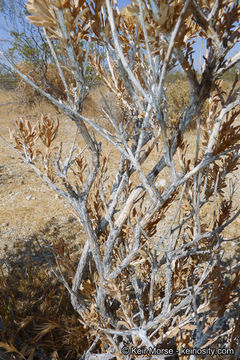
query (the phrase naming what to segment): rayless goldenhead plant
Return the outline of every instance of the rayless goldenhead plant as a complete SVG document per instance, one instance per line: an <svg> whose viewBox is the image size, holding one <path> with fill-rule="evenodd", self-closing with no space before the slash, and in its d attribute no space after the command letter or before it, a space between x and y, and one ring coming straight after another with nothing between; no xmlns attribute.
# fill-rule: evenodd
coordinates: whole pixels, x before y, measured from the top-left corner
<svg viewBox="0 0 240 360"><path fill-rule="evenodd" d="M236 251L229 264L226 263L226 242L230 240L227 232L240 213L235 198L237 190L233 175L239 166L240 126L236 123L240 113L238 73L228 90L223 90L222 75L240 61L240 51L230 58L229 52L239 40L239 2L230 0L136 0L120 11L116 0L28 0L28 21L42 28L66 93L66 100L60 100L39 87L30 78L23 74L5 57L13 71L58 107L75 125L86 146L82 150L74 143L69 145L68 155L64 153L62 144L56 144L59 124L48 115L42 115L35 125L21 118L17 123L17 132L10 132L16 152L35 173L71 205L78 217L85 234L84 246L76 268L70 272L64 264L64 257L55 264L54 273L70 294L71 303L86 331L86 340L89 346L80 359L189 359L206 358L215 351L214 359L221 355L236 360L240 357L239 264ZM111 124L113 132L82 115L82 107L86 92L86 75L88 65L92 65L106 85L116 96L122 115L121 121L115 119L105 98L105 115ZM189 83L189 97L182 100L181 111L176 111L175 120L169 111L166 75L177 65L181 68ZM207 45L200 76L194 67L194 44L199 36ZM99 140L111 143L119 168L115 171ZM104 50L105 58L90 52L92 42ZM66 79L63 67L72 73L71 82ZM194 121L198 124L189 134L189 128Z"/></svg>

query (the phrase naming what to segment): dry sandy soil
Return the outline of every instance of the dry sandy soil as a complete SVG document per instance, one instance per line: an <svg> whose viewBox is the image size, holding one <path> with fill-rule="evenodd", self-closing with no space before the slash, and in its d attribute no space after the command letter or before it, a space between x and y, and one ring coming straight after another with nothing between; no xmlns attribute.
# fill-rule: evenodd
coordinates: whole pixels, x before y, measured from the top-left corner
<svg viewBox="0 0 240 360"><path fill-rule="evenodd" d="M79 244L82 243L83 235L81 232L81 227L71 207L37 178L35 174L21 161L16 156L14 152L0 138L0 190L1 194L0 201L0 254L5 249L6 245L11 248L18 239L23 239L26 241L37 235L47 240L63 237L68 240ZM41 113L47 113L54 117L58 117L60 121L59 140L69 144L73 140L75 132L75 127L64 115L60 113L52 106L44 101L41 101L31 106L16 103L0 106L0 115L1 135L9 142L9 136L8 129L14 127L15 120L22 117L31 121L35 121L39 118ZM84 105L83 115L93 119L95 118L101 124L107 125L105 117L101 110L102 105L101 90L107 98L113 104L115 103L114 109L115 115L121 116L115 100L104 87L99 89L95 89L89 96ZM103 151L109 154L110 158L111 168L116 168L118 161L118 156L115 151L110 145L103 141ZM228 237L232 238L240 234L240 217L228 229ZM4 91L0 89L0 104L15 101L14 93ZM233 243L229 242L227 245L230 255L234 253ZM150 170L153 164L153 160L147 162L146 167ZM77 140L80 147L84 145L80 137ZM189 151L194 152L194 143L192 143ZM235 175L239 180L240 172L238 169ZM206 213L206 217L211 215Z"/></svg>

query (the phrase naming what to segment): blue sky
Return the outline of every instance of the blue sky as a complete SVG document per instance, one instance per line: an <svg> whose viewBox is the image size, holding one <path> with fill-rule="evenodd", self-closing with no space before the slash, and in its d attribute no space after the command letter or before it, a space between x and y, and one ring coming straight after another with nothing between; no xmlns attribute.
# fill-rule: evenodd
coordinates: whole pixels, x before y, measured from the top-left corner
<svg viewBox="0 0 240 360"><path fill-rule="evenodd" d="M1 40L0 44L1 48L6 48L7 44L8 34L8 29L6 29L6 26L0 14L0 40ZM200 60L201 48L201 38L197 39L196 38L196 42L194 46L193 46L195 53L193 56L194 60L194 65L196 69L200 69L201 59ZM239 43L234 46L232 50L230 51L229 56L231 56L235 54L239 51L240 51L240 45ZM127 5L132 2L129 0L118 0L119 7L121 8ZM206 45L204 42L203 47L203 56L205 53Z"/></svg>

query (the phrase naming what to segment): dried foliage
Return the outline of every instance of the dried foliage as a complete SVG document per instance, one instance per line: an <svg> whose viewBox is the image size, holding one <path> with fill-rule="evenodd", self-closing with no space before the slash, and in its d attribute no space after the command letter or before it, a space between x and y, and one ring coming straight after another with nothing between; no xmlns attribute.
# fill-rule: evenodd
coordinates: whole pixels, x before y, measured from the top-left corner
<svg viewBox="0 0 240 360"><path fill-rule="evenodd" d="M183 349L198 349L204 358L208 349L221 350L225 357L237 360L239 356L239 266L237 256L227 261L223 244L228 241L225 231L240 213L235 207L236 185L229 180L239 165L240 138L239 125L240 101L238 75L227 92L219 78L240 60L240 53L227 59L228 53L239 39L239 18L240 6L237 1L134 1L121 12L114 1L29 0L27 7L31 14L28 18L33 24L43 27L66 94L65 102L53 96L19 72L20 76L66 114L75 124L85 142L88 154L73 143L66 156L61 145L55 145L59 123L45 114L35 125L21 119L17 124L18 132L12 134L15 149L28 166L72 206L87 237L77 265L72 260L65 241L54 245L55 263L52 267L56 276L69 292L73 308L79 317L80 337L88 339L88 349L83 351L81 359L135 359L135 348L150 356L151 348L158 352L152 358L165 359L167 348L175 358L188 359ZM120 108L123 113L122 120L117 122L105 100L105 113L115 131L111 132L81 114L82 105L86 95L86 70L89 63L95 68L101 78L118 99ZM180 64L187 78L189 91L185 83L178 96L165 87L165 76L176 64ZM193 43L198 35L207 40L207 49L201 74L197 76L193 63ZM119 151L119 171L112 175L111 164L97 139L96 132ZM66 59L66 65L75 80L75 87L69 84L50 41L56 41ZM59 323L55 320L51 323L39 325L35 341L40 342L43 336L58 329ZM89 51L92 41L104 48L108 69L101 55L93 56ZM195 137L195 149L190 152L189 130L194 122L198 125L190 134ZM78 46L84 38L87 47ZM152 164L151 171L147 170L147 163Z"/></svg>

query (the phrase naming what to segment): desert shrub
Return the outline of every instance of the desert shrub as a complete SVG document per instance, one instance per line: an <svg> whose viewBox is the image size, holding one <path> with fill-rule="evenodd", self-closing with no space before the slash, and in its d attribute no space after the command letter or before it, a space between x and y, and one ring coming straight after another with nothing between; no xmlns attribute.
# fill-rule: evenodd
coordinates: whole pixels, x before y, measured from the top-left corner
<svg viewBox="0 0 240 360"><path fill-rule="evenodd" d="M48 64L45 66L37 66L35 63L23 62L18 63L16 67L21 73L27 76L42 89L47 92L53 96L58 98L65 101L67 97L63 82L60 76L57 68L55 64ZM16 86L16 94L20 100L28 104L34 103L44 97L35 89L30 85L24 81L21 77L16 74L17 79ZM93 89L101 83L100 79L89 65L87 69L86 85L89 90ZM73 89L76 85L72 72L65 66L62 66L63 75L67 82Z"/></svg>
<svg viewBox="0 0 240 360"><path fill-rule="evenodd" d="M229 52L239 38L238 24L240 5L235 1L209 2L179 1L134 1L122 11L112 1L74 2L68 1L44 2L29 0L30 21L37 26L42 26L50 47L53 38L64 53L76 85L74 89L58 67L66 95L65 101L44 90L9 63L18 74L68 116L82 137L83 146L76 146L75 140L64 148L57 140L60 122L44 113L34 123L22 118L16 122L16 131L11 131L12 148L38 176L70 204L80 222L85 235L80 253L76 254L76 263L65 241L55 248L55 263L51 264L52 271L68 292L72 306L78 316L80 334L83 328L88 337L87 350L82 349L82 359L135 359L135 350L145 355L155 350L153 358L162 359L169 355L173 358L189 359L186 349L200 352L191 355L191 359L208 356L206 349L216 350L215 354L237 360L239 356L239 266L236 250L228 260L224 243L236 243L239 237L229 238L226 231L240 214L240 209L236 208L237 190L232 176L239 167L240 127L237 121L240 113L239 83L237 75L229 89L224 89L220 77L240 60L240 54L227 58ZM96 120L83 117L82 109L86 94L87 63L95 69L101 79L117 98L123 114L119 121L105 100L105 114L112 128L106 128ZM201 75L194 69L192 43L198 35L208 40L204 66ZM178 61L188 80L188 85L164 83L166 75ZM86 49L80 51L78 46L83 38L105 48L106 58L100 53L94 56ZM108 155L110 146L116 150L115 168ZM197 126L189 135L188 130L196 120ZM105 149L99 137L108 143L109 147ZM57 65L60 59L52 49ZM60 285L54 284L54 294ZM9 303L5 302L5 314Z"/></svg>
<svg viewBox="0 0 240 360"><path fill-rule="evenodd" d="M177 120L182 112L183 106L184 108L188 106L189 106L189 96L190 92L189 85L188 81L180 80L179 79L169 83L166 89L166 95L168 100L169 122L170 126L176 126L177 122Z"/></svg>
<svg viewBox="0 0 240 360"><path fill-rule="evenodd" d="M66 96L63 84L59 75L56 65L52 64L48 64L43 74L43 70L39 65L37 68L36 64L23 62L17 63L17 69L23 74L27 76L33 80L39 87L48 92L52 95L57 97L61 99L66 99ZM30 85L23 81L21 77L17 76L18 80L17 87L17 95L21 97L25 103L32 103L41 98L43 96ZM63 71L65 77L69 83L73 82L73 78L71 72L66 68L64 68Z"/></svg>
<svg viewBox="0 0 240 360"><path fill-rule="evenodd" d="M5 70L3 66L0 65L0 90L4 89L8 90L13 89L16 87L16 79L13 75L13 74Z"/></svg>
<svg viewBox="0 0 240 360"><path fill-rule="evenodd" d="M17 90L16 94L22 97L23 101L27 103L29 103L33 102L41 97L41 95L35 90L30 86L25 83L20 77L16 77L18 78L17 86ZM18 69L27 76L31 77L38 85L42 87L41 79L36 70L37 70L33 65L22 62L18 64Z"/></svg>

